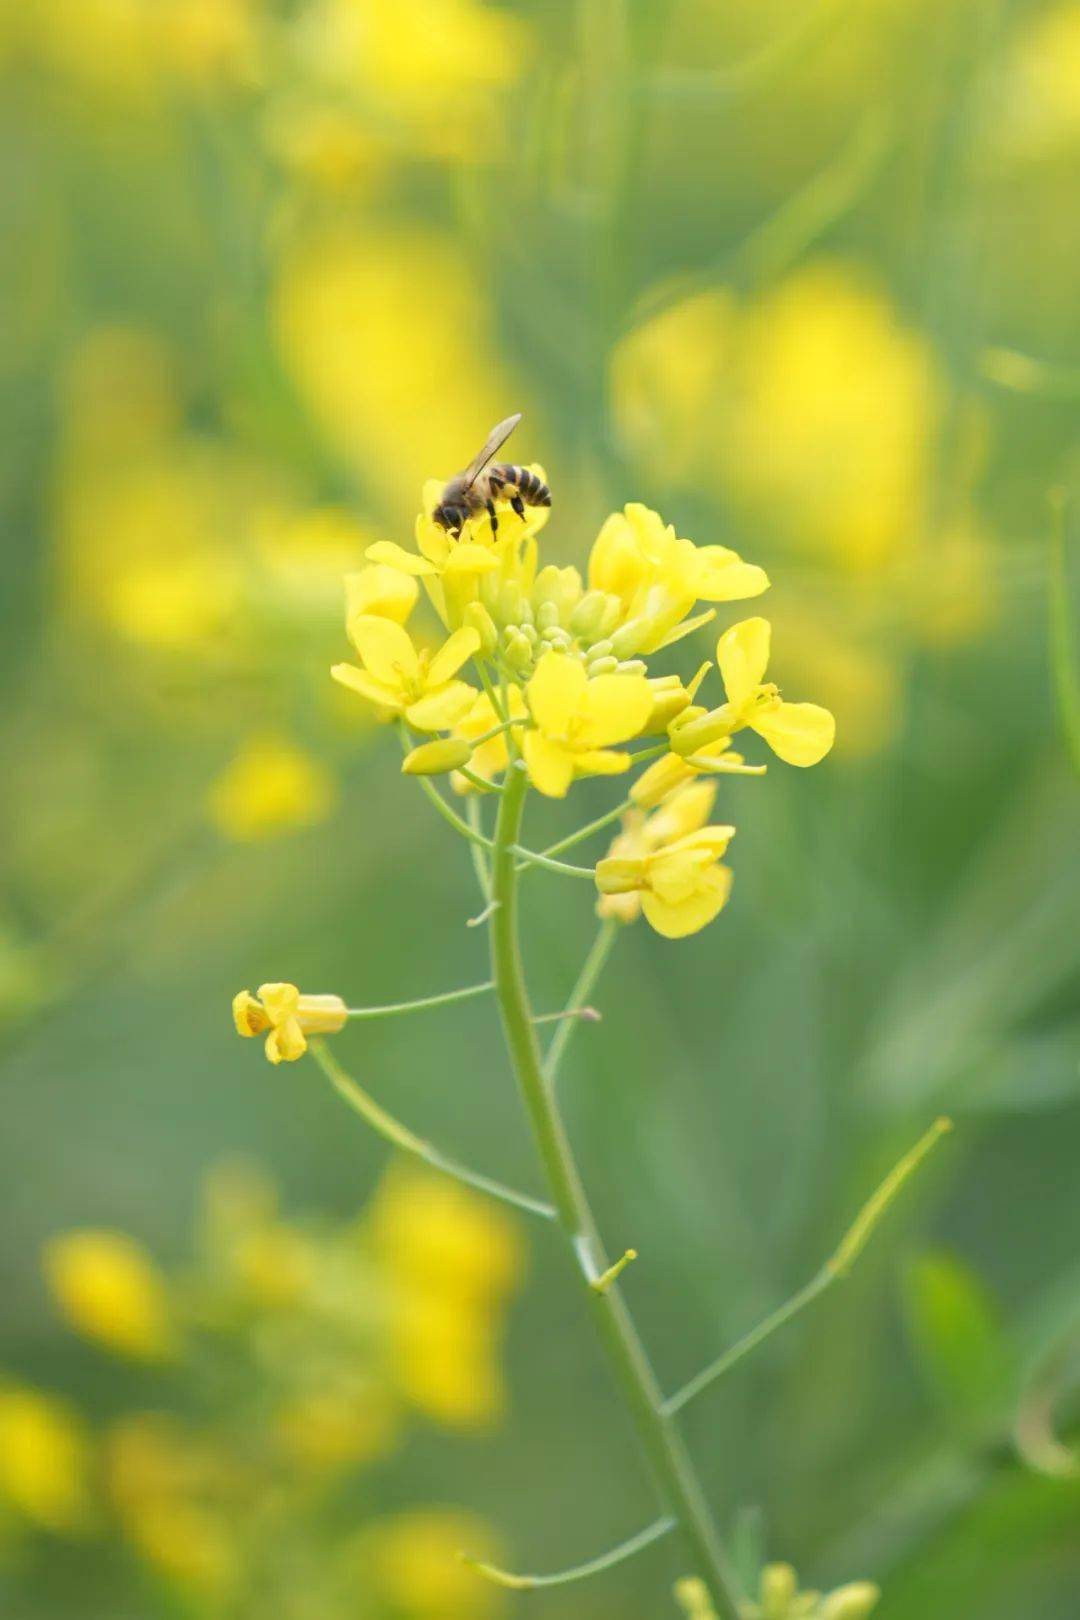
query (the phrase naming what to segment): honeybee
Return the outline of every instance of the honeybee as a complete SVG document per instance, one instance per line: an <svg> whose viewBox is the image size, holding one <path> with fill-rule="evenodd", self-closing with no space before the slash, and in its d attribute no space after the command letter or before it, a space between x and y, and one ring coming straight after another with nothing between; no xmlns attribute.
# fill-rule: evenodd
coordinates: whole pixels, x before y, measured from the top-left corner
<svg viewBox="0 0 1080 1620"><path fill-rule="evenodd" d="M445 485L439 502L432 514L434 521L455 537L459 535L466 520L486 509L490 517L493 535L497 533L498 522L495 501L511 489L510 504L519 517L525 517L525 506L550 507L552 495L547 485L527 468L511 463L494 463L493 458L521 420L521 413L514 413L493 428L481 450L465 469Z"/></svg>

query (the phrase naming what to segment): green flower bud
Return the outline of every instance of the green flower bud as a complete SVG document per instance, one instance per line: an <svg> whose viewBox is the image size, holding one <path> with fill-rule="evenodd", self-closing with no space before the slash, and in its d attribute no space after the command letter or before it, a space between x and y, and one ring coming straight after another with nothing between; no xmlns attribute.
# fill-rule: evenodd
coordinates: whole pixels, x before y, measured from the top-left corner
<svg viewBox="0 0 1080 1620"><path fill-rule="evenodd" d="M835 1590L824 1599L819 1612L821 1620L866 1620L880 1599L880 1590L873 1582L861 1581L846 1585Z"/></svg>
<svg viewBox="0 0 1080 1620"><path fill-rule="evenodd" d="M524 598L520 585L515 581L508 581L502 585L497 598L497 616L505 625L516 625L521 621L523 614Z"/></svg>
<svg viewBox="0 0 1080 1620"><path fill-rule="evenodd" d="M730 733L730 717L725 707L689 718L691 710L686 710L670 725L669 734L672 750L686 758Z"/></svg>
<svg viewBox="0 0 1080 1620"><path fill-rule="evenodd" d="M690 702L689 695L678 676L669 675L650 679L650 687L653 693L654 707L650 722L650 729L656 731L666 730L671 723L688 708Z"/></svg>
<svg viewBox="0 0 1080 1620"><path fill-rule="evenodd" d="M571 613L569 623L571 630L582 638L592 641L599 635L608 600L606 594L597 590L589 590L581 599Z"/></svg>
<svg viewBox="0 0 1080 1620"><path fill-rule="evenodd" d="M619 659L633 657L648 640L651 628L648 620L643 617L638 617L620 626L610 637L614 654Z"/></svg>
<svg viewBox="0 0 1080 1620"><path fill-rule="evenodd" d="M613 648L610 639L604 638L592 643L588 650L587 655L590 661L595 658L605 658L613 655Z"/></svg>
<svg viewBox="0 0 1080 1620"><path fill-rule="evenodd" d="M587 663L587 672L590 677L617 672L618 663L613 655L602 656L598 658L589 655Z"/></svg>
<svg viewBox="0 0 1080 1620"><path fill-rule="evenodd" d="M538 628L543 631L557 627L559 623L559 613L557 604L551 601L544 601L537 608L535 618Z"/></svg>
<svg viewBox="0 0 1080 1620"><path fill-rule="evenodd" d="M430 741L413 748L403 761L401 769L404 774L425 775L437 775L456 770L467 764L472 754L471 745L463 739L447 737Z"/></svg>
<svg viewBox="0 0 1080 1620"><path fill-rule="evenodd" d="M647 671L647 666L644 660L638 659L631 659L616 663L617 672L623 674L636 674L645 675Z"/></svg>
<svg viewBox="0 0 1080 1620"><path fill-rule="evenodd" d="M795 1569L790 1564L777 1563L769 1565L762 1571L760 1589L763 1620L787 1620L790 1606L798 1593L798 1583Z"/></svg>
<svg viewBox="0 0 1080 1620"><path fill-rule="evenodd" d="M486 607L480 601L473 601L467 605L463 617L463 624L476 630L480 637L481 645L479 650L486 657L493 656L498 644L498 629Z"/></svg>

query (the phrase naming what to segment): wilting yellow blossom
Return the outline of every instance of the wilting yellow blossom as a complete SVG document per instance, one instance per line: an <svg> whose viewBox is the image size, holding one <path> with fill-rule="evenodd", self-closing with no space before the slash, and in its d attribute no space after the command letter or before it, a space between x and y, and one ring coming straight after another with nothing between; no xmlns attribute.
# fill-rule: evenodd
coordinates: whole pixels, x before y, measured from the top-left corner
<svg viewBox="0 0 1080 1620"><path fill-rule="evenodd" d="M256 997L246 990L238 993L233 1001L233 1014L236 1031L243 1037L253 1037L268 1032L265 1045L266 1055L271 1063L297 1060L307 1049L306 1035L339 1032L349 1017L342 997L334 994L301 994L295 985L288 983L268 983L260 986Z"/></svg>
<svg viewBox="0 0 1080 1620"><path fill-rule="evenodd" d="M704 827L715 791L709 783L696 783L682 789L646 821L634 820L625 835L616 839L608 856L596 864L596 880L602 913L632 921L627 899L640 897L641 908L650 926L667 938L680 938L700 930L716 917L731 895L732 872L719 862L736 830L731 826Z"/></svg>
<svg viewBox="0 0 1080 1620"><path fill-rule="evenodd" d="M576 775L617 774L629 768L629 756L611 748L638 735L649 720L653 707L653 696L644 675L610 674L589 678L583 664L552 649L542 656L525 692L536 728L526 731L522 745L530 780L544 795L563 798Z"/></svg>
<svg viewBox="0 0 1080 1620"><path fill-rule="evenodd" d="M701 828L707 821L715 799L716 787L709 782L689 783L676 789L651 816L640 809L630 810L623 818L622 829L610 846L608 858L620 861L645 859L657 849ZM633 888L628 890L601 893L596 909L599 916L615 918L624 924L634 921L641 912L641 890Z"/></svg>
<svg viewBox="0 0 1080 1620"><path fill-rule="evenodd" d="M607 518L591 550L589 562L589 587L617 596L622 608L622 623L614 639L622 657L655 651L677 639L675 632L697 601L726 602L756 596L768 588L768 577L760 567L743 562L736 552L718 545L696 546L692 541L678 538L672 525L665 525L659 514L636 502Z"/></svg>
<svg viewBox="0 0 1080 1620"><path fill-rule="evenodd" d="M254 842L325 820L332 810L336 795L332 776L321 763L286 740L270 733L249 739L209 789L206 805L212 822L223 836L238 842Z"/></svg>
<svg viewBox="0 0 1080 1620"><path fill-rule="evenodd" d="M835 739L835 721L829 711L813 703L790 703L782 700L775 684L764 682L770 654L771 626L762 618L753 618L734 625L717 642L717 660L728 700L722 708L688 720L681 715L671 728L672 749L685 757L746 727L759 733L783 762L803 767L816 764L827 754Z"/></svg>
<svg viewBox="0 0 1080 1620"><path fill-rule="evenodd" d="M0 1507L9 1506L42 1529L54 1532L78 1531L86 1522L89 1508L88 1479L90 1456L83 1427L66 1403L50 1395L20 1386L0 1386Z"/></svg>
<svg viewBox="0 0 1080 1620"><path fill-rule="evenodd" d="M44 1269L50 1289L69 1325L85 1337L118 1354L145 1361L159 1361L171 1355L176 1345L176 1335L165 1282L148 1253L127 1234L102 1230L79 1230L56 1236L44 1249Z"/></svg>
<svg viewBox="0 0 1080 1620"><path fill-rule="evenodd" d="M331 672L335 680L371 701L384 718L401 715L418 731L446 730L459 722L475 700L476 690L466 682L455 678L459 669L479 650L480 638L475 630L465 627L454 632L434 654L416 648L406 630L391 619L359 614L349 622L349 635L362 661L362 668L347 664L334 665Z"/></svg>

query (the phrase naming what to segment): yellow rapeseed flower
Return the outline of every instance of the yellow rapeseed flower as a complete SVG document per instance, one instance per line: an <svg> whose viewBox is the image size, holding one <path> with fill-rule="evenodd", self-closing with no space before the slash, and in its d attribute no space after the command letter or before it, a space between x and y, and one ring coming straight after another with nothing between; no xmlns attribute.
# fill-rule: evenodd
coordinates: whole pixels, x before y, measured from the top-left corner
<svg viewBox="0 0 1080 1620"><path fill-rule="evenodd" d="M659 848L701 828L707 821L715 799L716 787L708 782L691 782L687 772L687 785L677 788L651 816L640 809L631 810L623 818L622 829L609 846L608 859L642 861ZM596 908L598 916L630 923L640 915L642 895L638 888L615 892L601 892Z"/></svg>
<svg viewBox="0 0 1080 1620"><path fill-rule="evenodd" d="M492 783L507 770L509 760L507 731L501 731L471 749L470 772ZM454 735L471 745L477 737L483 736L500 723L500 717L487 693L480 693L469 711L454 728ZM508 707L510 719L524 720L528 713L524 697L519 687L511 686L508 692ZM477 792L476 788L459 773L452 779L455 790L462 793Z"/></svg>
<svg viewBox="0 0 1080 1620"><path fill-rule="evenodd" d="M82 1425L66 1403L36 1390L20 1386L4 1386L0 1388L0 1501L39 1527L56 1533L77 1530L86 1522L89 1506L88 1491L89 1449Z"/></svg>
<svg viewBox="0 0 1080 1620"><path fill-rule="evenodd" d="M716 917L730 896L732 872L719 862L736 830L731 826L703 826L712 802L711 784L699 783L683 788L669 807L662 807L649 822L638 824L622 849L613 845L611 853L596 865L596 882L602 898L640 896L641 909L650 925L665 938L681 938L700 930Z"/></svg>
<svg viewBox="0 0 1080 1620"><path fill-rule="evenodd" d="M768 588L769 580L763 569L745 562L733 551L718 545L696 546L692 541L678 538L673 527L664 523L658 513L636 502L607 518L590 552L589 587L616 596L622 605L622 621L616 640L622 657L655 651L677 639L677 630L697 601L726 602L757 596Z"/></svg>
<svg viewBox="0 0 1080 1620"><path fill-rule="evenodd" d="M175 1349L176 1335L165 1280L147 1252L132 1238L120 1232L87 1229L61 1234L45 1245L44 1268L49 1287L69 1325L83 1336L120 1355L149 1362L165 1360Z"/></svg>
<svg viewBox="0 0 1080 1620"><path fill-rule="evenodd" d="M652 763L631 787L630 796L635 805L643 809L652 809L667 799L670 794L700 774L762 775L767 767L747 765L743 756L732 749L730 737L722 737L686 757L672 751ZM683 710L688 720L705 714L702 708Z"/></svg>
<svg viewBox="0 0 1080 1620"><path fill-rule="evenodd" d="M623 674L600 675L590 679L582 663L552 649L542 656L525 692L536 728L526 731L522 745L530 780L544 795L563 798L576 775L617 774L629 768L630 757L611 748L640 734L653 712L653 695L645 675Z"/></svg>
<svg viewBox="0 0 1080 1620"><path fill-rule="evenodd" d="M407 621L418 598L419 588L415 578L399 569L375 562L345 576L347 614L346 627L356 618L365 615L389 618L402 625Z"/></svg>
<svg viewBox="0 0 1080 1620"><path fill-rule="evenodd" d="M790 703L783 700L775 684L763 682L770 655L771 627L764 618L753 618L734 625L721 636L717 644L717 661L725 686L727 704L709 714L688 719L684 715L677 718L670 731L673 750L686 757L746 727L759 733L783 762L803 767L818 763L831 750L835 737L835 720L829 711L813 703Z"/></svg>
<svg viewBox="0 0 1080 1620"><path fill-rule="evenodd" d="M238 842L255 842L322 821L331 813L337 796L332 776L320 762L275 733L250 737L207 793L207 809L212 822L223 837Z"/></svg>
<svg viewBox="0 0 1080 1620"><path fill-rule="evenodd" d="M462 719L476 698L476 689L456 677L458 670L480 649L480 635L470 627L456 630L433 655L416 648L404 627L390 619L364 614L350 620L349 635L362 661L362 669L346 663L332 666L332 677L375 704L380 715L387 718L401 715L418 731L450 729Z"/></svg>
<svg viewBox="0 0 1080 1620"><path fill-rule="evenodd" d="M253 1037L266 1033L265 1051L270 1063L297 1060L307 1049L307 1034L338 1033L344 1026L348 1017L346 1005L340 996L333 994L302 994L292 983L267 983L260 986L256 997L245 989L235 996L232 1004L235 1028L242 1037Z"/></svg>

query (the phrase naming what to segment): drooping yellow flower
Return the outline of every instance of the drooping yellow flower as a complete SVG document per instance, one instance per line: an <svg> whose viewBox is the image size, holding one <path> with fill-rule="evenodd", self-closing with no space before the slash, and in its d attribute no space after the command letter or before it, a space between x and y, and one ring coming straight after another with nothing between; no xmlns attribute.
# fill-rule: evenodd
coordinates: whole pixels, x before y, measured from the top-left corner
<svg viewBox="0 0 1080 1620"><path fill-rule="evenodd" d="M66 1403L40 1391L20 1386L0 1386L0 1504L6 1504L41 1528L55 1533L79 1530L87 1518L89 1506L88 1483L89 1449L82 1425Z"/></svg>
<svg viewBox="0 0 1080 1620"><path fill-rule="evenodd" d="M617 774L629 768L630 756L611 747L639 735L653 712L653 694L644 675L624 674L600 675L590 679L582 663L554 650L543 654L525 691L536 729L526 731L522 746L531 782L546 796L564 797L576 775Z"/></svg>
<svg viewBox="0 0 1080 1620"><path fill-rule="evenodd" d="M416 649L405 628L390 619L364 614L351 619L348 631L364 667L336 664L330 672L335 680L373 702L383 717L403 716L416 730L432 731L452 728L463 718L476 698L476 689L456 677L458 670L480 649L480 635L472 628L456 629L436 653Z"/></svg>
<svg viewBox="0 0 1080 1620"><path fill-rule="evenodd" d="M151 1363L168 1358L175 1348L176 1336L165 1281L148 1253L128 1235L118 1232L87 1229L59 1235L46 1245L43 1261L46 1278L51 1291L69 1325L85 1337L115 1353Z"/></svg>
<svg viewBox="0 0 1080 1620"><path fill-rule="evenodd" d="M703 826L712 804L713 787L706 782L685 787L647 821L635 823L622 848L617 838L610 854L596 865L596 881L603 903L639 895L641 908L650 925L666 938L680 938L700 930L716 917L731 895L732 872L719 862L736 830L731 826ZM631 920L628 907L611 908L607 913Z"/></svg>
<svg viewBox="0 0 1080 1620"><path fill-rule="evenodd" d="M610 846L608 859L643 861L659 848L703 827L707 821L715 799L716 790L712 782L692 782L687 772L687 785L676 788L650 816L640 809L631 810L623 818L622 829ZM598 916L630 923L641 914L642 894L639 888L615 892L601 892L596 908Z"/></svg>
<svg viewBox="0 0 1080 1620"><path fill-rule="evenodd" d="M337 1033L345 1026L348 1014L342 997L332 994L301 994L295 985L288 983L268 983L260 986L256 997L246 990L238 993L233 1001L234 1025L241 1036L252 1037L267 1033L265 1048L268 1060L274 1064L299 1059L307 1049L307 1034Z"/></svg>
<svg viewBox="0 0 1080 1620"><path fill-rule="evenodd" d="M790 703L782 699L775 684L764 682L770 654L771 626L760 617L742 621L725 632L717 643L717 659L728 701L722 708L689 720L680 715L671 728L672 749L686 757L746 727L759 733L783 762L803 767L815 765L831 750L835 737L835 720L829 711L813 703Z"/></svg>
<svg viewBox="0 0 1080 1620"><path fill-rule="evenodd" d="M332 812L336 796L333 778L322 764L277 734L266 734L249 739L209 789L206 806L211 820L223 837L238 842L254 842L321 822Z"/></svg>
<svg viewBox="0 0 1080 1620"><path fill-rule="evenodd" d="M592 548L589 563L589 587L614 595L621 602L623 618L616 640L622 656L653 652L677 639L676 630L697 601L726 602L757 596L768 588L769 580L763 569L743 562L736 552L718 545L697 546L690 540L678 538L672 525L665 525L658 513L638 503L632 503L606 520Z"/></svg>

